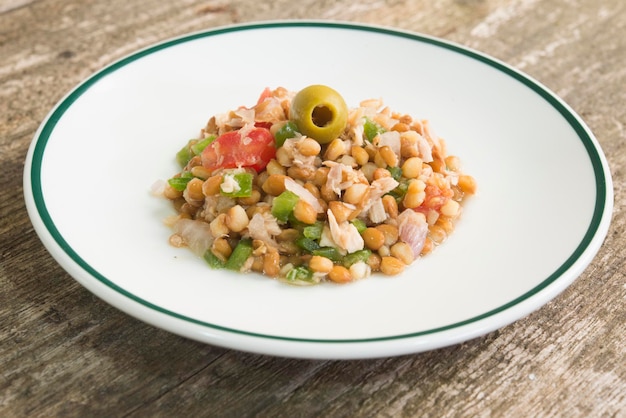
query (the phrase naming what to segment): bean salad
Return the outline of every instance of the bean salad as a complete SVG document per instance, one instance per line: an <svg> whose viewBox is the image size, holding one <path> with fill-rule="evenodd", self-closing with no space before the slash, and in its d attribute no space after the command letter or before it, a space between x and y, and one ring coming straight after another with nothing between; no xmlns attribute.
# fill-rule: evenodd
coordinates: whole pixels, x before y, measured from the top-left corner
<svg viewBox="0 0 626 418"><path fill-rule="evenodd" d="M445 141L436 135L428 121L391 110L381 99L365 99L357 107L349 108L341 95L329 86L312 85L295 92L283 88L265 89L252 107L243 106L211 117L196 138L188 141L176 155L181 170L169 179L155 185L155 192L171 201L176 213L165 221L173 230L168 243L177 247L186 247L204 259L210 267L241 272L255 272L293 284L304 285L325 282L346 283L365 278L376 272L391 276L400 274L417 259L431 252L451 234L462 212L464 199L476 192L476 180L461 170L460 158L447 153Z"/></svg>

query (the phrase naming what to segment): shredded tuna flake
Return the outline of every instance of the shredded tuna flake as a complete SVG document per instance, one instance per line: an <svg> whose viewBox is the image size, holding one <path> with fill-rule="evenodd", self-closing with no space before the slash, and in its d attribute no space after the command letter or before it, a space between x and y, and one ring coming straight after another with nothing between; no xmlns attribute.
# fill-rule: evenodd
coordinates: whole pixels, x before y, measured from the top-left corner
<svg viewBox="0 0 626 418"><path fill-rule="evenodd" d="M363 239L354 225L346 221L339 224L330 208L327 212L331 235L334 242L341 248L350 253L360 250L364 247L364 243Z"/></svg>
<svg viewBox="0 0 626 418"><path fill-rule="evenodd" d="M325 210L323 208L315 196L305 188L288 176L285 180L285 186L286 190L293 192L297 195L302 199L308 203L315 209L317 213L321 213Z"/></svg>

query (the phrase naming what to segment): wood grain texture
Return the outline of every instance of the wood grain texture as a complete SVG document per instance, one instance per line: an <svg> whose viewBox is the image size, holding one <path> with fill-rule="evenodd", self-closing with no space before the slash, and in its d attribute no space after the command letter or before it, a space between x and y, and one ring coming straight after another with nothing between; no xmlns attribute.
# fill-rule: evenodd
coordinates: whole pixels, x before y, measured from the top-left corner
<svg viewBox="0 0 626 418"><path fill-rule="evenodd" d="M440 2L389 0L344 1L306 0L235 1L185 0L176 2L146 1L9 0L0 3L0 290L0 416L110 416L413 417L621 417L626 416L626 202L626 3L620 0L445 0ZM431 34L475 48L520 68L560 95L590 126L607 155L614 180L615 208L611 228L598 256L574 284L553 301L517 323L463 344L416 355L361 361L309 361L267 357L219 348L184 339L144 324L103 303L69 277L47 253L31 227L22 198L22 171L26 150L38 126L58 100L84 78L117 58L169 37L231 23L286 18L332 19L377 24ZM534 130L531 120L523 129Z"/></svg>

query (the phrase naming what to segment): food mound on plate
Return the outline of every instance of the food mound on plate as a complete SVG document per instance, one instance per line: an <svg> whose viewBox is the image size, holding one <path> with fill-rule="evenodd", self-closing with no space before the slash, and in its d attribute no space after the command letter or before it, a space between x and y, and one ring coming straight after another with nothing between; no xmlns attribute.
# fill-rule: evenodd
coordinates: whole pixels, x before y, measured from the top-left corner
<svg viewBox="0 0 626 418"><path fill-rule="evenodd" d="M365 278L377 271L385 275L397 275L421 256L428 254L451 234L460 215L464 198L475 193L476 180L461 171L459 157L447 154L444 140L435 135L428 121L392 111L379 99L366 100L350 110L341 95L332 88L313 84L295 93L284 88L265 89L254 107L242 107L211 117L197 139L190 140L176 155L181 171L162 184L157 192L171 200L177 213L165 221L174 230L169 242L176 247L187 247L206 260L209 266L243 272L256 272L294 284L314 284L326 281L344 283Z"/></svg>

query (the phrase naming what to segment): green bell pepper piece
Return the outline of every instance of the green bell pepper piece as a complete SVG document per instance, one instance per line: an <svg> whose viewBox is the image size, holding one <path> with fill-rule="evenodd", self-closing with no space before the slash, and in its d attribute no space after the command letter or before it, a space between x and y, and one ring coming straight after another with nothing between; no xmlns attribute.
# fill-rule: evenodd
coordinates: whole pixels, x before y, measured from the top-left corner
<svg viewBox="0 0 626 418"><path fill-rule="evenodd" d="M351 219L350 223L355 226L360 235L361 234L367 229L367 226L363 220L356 218L352 220Z"/></svg>
<svg viewBox="0 0 626 418"><path fill-rule="evenodd" d="M372 142L375 137L379 134L385 132L385 129L380 126L380 125L373 121L368 118L366 118L364 124L364 134L368 141Z"/></svg>
<svg viewBox="0 0 626 418"><path fill-rule="evenodd" d="M253 174L246 172L242 172L244 173L225 174L224 177L228 176L232 176L233 180L237 183L239 189L232 192L225 192L220 188L220 194L224 196L231 197L250 197L252 193Z"/></svg>
<svg viewBox="0 0 626 418"><path fill-rule="evenodd" d="M352 253L348 254L343 258L342 263L345 267L349 268L352 265L358 262L367 262L371 254L371 251L367 249L362 249L364 250L359 250Z"/></svg>
<svg viewBox="0 0 626 418"><path fill-rule="evenodd" d="M293 282L298 281L310 281L313 277L313 272L308 268L303 266L299 266L292 269L287 273L286 277L287 281Z"/></svg>
<svg viewBox="0 0 626 418"><path fill-rule="evenodd" d="M185 167L194 155L192 151L191 150L191 144L193 140L189 140L186 145L179 150L176 154L176 160L180 167L183 168Z"/></svg>
<svg viewBox="0 0 626 418"><path fill-rule="evenodd" d="M321 238L323 230L323 223L319 221L318 220L315 224L307 226L303 228L303 236L311 240L318 240Z"/></svg>
<svg viewBox="0 0 626 418"><path fill-rule="evenodd" d="M300 236L295 242L297 246L301 248L310 253L320 248L320 245L315 241L304 236Z"/></svg>
<svg viewBox="0 0 626 418"><path fill-rule="evenodd" d="M396 166L397 167L387 167L387 169L390 173L392 178L397 181L399 181L402 176L402 170L401 168Z"/></svg>
<svg viewBox="0 0 626 418"><path fill-rule="evenodd" d="M320 248L312 251L311 253L314 255L325 257L329 259L334 262L338 262L341 261L342 257L341 253L335 248L333 247L320 247Z"/></svg>
<svg viewBox="0 0 626 418"><path fill-rule="evenodd" d="M288 190L281 193L280 195L273 199L271 212L273 216L277 219L282 222L287 222L294 209L295 206L299 199L299 198L296 194Z"/></svg>
<svg viewBox="0 0 626 418"><path fill-rule="evenodd" d="M279 129L274 135L276 147L280 147L284 144L285 140L291 138L295 137L298 132L296 124L292 121L289 121Z"/></svg>
<svg viewBox="0 0 626 418"><path fill-rule="evenodd" d="M224 268L224 262L219 258L209 249L204 253L203 258L211 268L215 269L219 269Z"/></svg>
<svg viewBox="0 0 626 418"><path fill-rule="evenodd" d="M236 271L240 271L247 259L251 256L253 251L252 240L248 239L241 239L235 247L232 253L224 265L224 268Z"/></svg>
<svg viewBox="0 0 626 418"><path fill-rule="evenodd" d="M174 177L169 179L168 182L171 187L178 191L184 191L186 187L188 182L195 177L190 173L192 172L184 172L178 177Z"/></svg>
<svg viewBox="0 0 626 418"><path fill-rule="evenodd" d="M194 155L198 155L202 153L202 152L210 143L214 141L216 137L215 135L211 135L211 136L197 142L190 147Z"/></svg>

